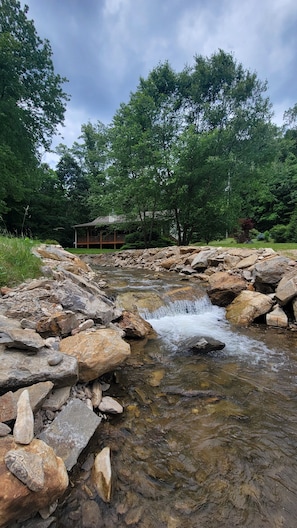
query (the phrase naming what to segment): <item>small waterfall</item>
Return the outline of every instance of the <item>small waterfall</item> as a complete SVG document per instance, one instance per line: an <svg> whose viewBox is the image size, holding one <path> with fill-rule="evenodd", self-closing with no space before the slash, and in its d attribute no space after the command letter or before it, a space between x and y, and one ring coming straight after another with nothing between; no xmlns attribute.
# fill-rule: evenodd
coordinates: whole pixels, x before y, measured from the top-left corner
<svg viewBox="0 0 297 528"><path fill-rule="evenodd" d="M218 354L222 355L235 356L236 358L258 363L270 361L271 357L275 355L275 351L269 348L262 342L243 335L239 328L238 331L230 325L225 316L225 309L211 304L208 295L194 301L184 300L172 302L152 312L143 311L141 314L155 329L161 340L165 349L170 352L174 352L179 349L179 344L188 338L195 337L211 337L225 343L225 349Z"/></svg>

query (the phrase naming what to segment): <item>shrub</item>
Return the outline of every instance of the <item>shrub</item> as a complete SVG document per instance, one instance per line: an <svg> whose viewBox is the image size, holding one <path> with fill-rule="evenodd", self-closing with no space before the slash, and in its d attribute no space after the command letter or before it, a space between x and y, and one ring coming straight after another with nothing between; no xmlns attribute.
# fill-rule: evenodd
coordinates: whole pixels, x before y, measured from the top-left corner
<svg viewBox="0 0 297 528"><path fill-rule="evenodd" d="M279 243L286 242L288 239L288 226L287 226L283 224L278 224L271 228L270 233L271 236L274 241Z"/></svg>

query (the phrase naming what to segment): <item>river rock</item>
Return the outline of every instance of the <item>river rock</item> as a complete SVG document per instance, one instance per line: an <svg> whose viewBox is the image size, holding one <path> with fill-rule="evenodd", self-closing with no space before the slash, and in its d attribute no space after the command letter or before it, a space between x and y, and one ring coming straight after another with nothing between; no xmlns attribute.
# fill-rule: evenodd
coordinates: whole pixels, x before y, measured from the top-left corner
<svg viewBox="0 0 297 528"><path fill-rule="evenodd" d="M69 397L71 388L72 387L68 386L66 387L57 388L53 390L52 390L43 403L42 408L46 410L49 410L54 412L61 409L61 407L65 404Z"/></svg>
<svg viewBox="0 0 297 528"><path fill-rule="evenodd" d="M79 286L69 279L66 279L58 284L55 293L59 301L65 310L70 310L73 312L78 312L84 314L87 318L92 319L101 324L106 324L116 319L120 316L120 312L116 310L114 303L107 297L103 295L97 295L90 293Z"/></svg>
<svg viewBox="0 0 297 528"><path fill-rule="evenodd" d="M243 326L251 324L256 318L269 312L273 304L272 299L268 296L259 292L256 292L245 290L240 293L226 309L226 318L232 323Z"/></svg>
<svg viewBox="0 0 297 528"><path fill-rule="evenodd" d="M94 408L98 408L101 402L102 398L102 387L99 381L97 379L92 385L91 401Z"/></svg>
<svg viewBox="0 0 297 528"><path fill-rule="evenodd" d="M273 309L273 310L266 314L266 324L269 326L273 326L281 328L287 328L288 326L288 317L282 308L278 305L276 305Z"/></svg>
<svg viewBox="0 0 297 528"><path fill-rule="evenodd" d="M97 330L88 330L62 340L60 344L60 349L62 353L69 354L77 359L79 368L79 379L85 382L94 380L104 374L113 370L125 361L130 354L130 345L121 338L118 331L114 329L109 328Z"/></svg>
<svg viewBox="0 0 297 528"><path fill-rule="evenodd" d="M21 349L29 353L34 353L38 352L41 348L45 346L44 340L42 338L36 331L28 328L24 329L20 328L9 328L5 331L0 331L0 343L4 343L7 347L12 348L16 348Z"/></svg>
<svg viewBox="0 0 297 528"><path fill-rule="evenodd" d="M67 403L67 404L48 427L38 437L52 447L57 455L62 458L68 471L75 465L80 454L87 445L101 421L101 418L88 408L88 406L79 399L75 399Z"/></svg>
<svg viewBox="0 0 297 528"><path fill-rule="evenodd" d="M210 298L213 304L220 306L226 306L231 303L236 296L243 290L247 288L247 284L245 280L240 277L241 276L231 274L225 271L220 271L213 274L209 277L209 286L207 290Z"/></svg>
<svg viewBox="0 0 297 528"><path fill-rule="evenodd" d="M81 321L78 315L71 311L59 311L48 316L45 316L39 319L36 325L36 331L44 338L55 336L64 336L70 335L73 330L78 327Z"/></svg>
<svg viewBox="0 0 297 528"><path fill-rule="evenodd" d="M281 279L275 291L275 295L280 305L285 305L290 301L297 296L297 272L294 270L289 273L285 274Z"/></svg>
<svg viewBox="0 0 297 528"><path fill-rule="evenodd" d="M56 386L74 385L78 379L78 364L75 358L68 355L63 355L63 361L57 365L53 366L48 365L48 361L51 357L52 353L50 349L43 348L36 355L27 355L15 349L5 350L4 345L0 345L0 361L1 365L0 374L0 391L15 389L43 381L51 380Z"/></svg>
<svg viewBox="0 0 297 528"><path fill-rule="evenodd" d="M182 343L182 349L186 351L190 351L194 353L201 353L203 354L218 350L222 350L225 346L225 343L224 343L211 337L200 336L202 337L196 337L188 339Z"/></svg>
<svg viewBox="0 0 297 528"><path fill-rule="evenodd" d="M218 248L208 248L205 250L203 250L196 254L194 258L191 263L192 268L196 270L202 270L208 267L209 263L209 259L217 254Z"/></svg>
<svg viewBox="0 0 297 528"><path fill-rule="evenodd" d="M101 452L96 455L94 465L92 471L92 480L98 494L104 502L110 502L111 496L111 477L112 475L111 470L110 451L110 447L104 447Z"/></svg>
<svg viewBox="0 0 297 528"><path fill-rule="evenodd" d="M28 390L24 390L20 395L17 404L17 415L13 431L14 441L21 444L29 444L34 437L34 418L30 403L29 394Z"/></svg>
<svg viewBox="0 0 297 528"><path fill-rule="evenodd" d="M37 411L41 406L43 402L53 387L53 383L50 381L45 382L40 382L25 388L22 388L14 392L9 391L0 397L0 422L4 422L16 419L17 413L17 403L19 398L21 394L24 390L28 390L29 394L30 402L31 407L33 412Z"/></svg>
<svg viewBox="0 0 297 528"><path fill-rule="evenodd" d="M0 526L11 526L12 521L16 520L20 521L28 517L61 497L68 485L68 475L63 461L55 455L54 451L47 444L34 438L29 445L20 447L14 441L13 436L7 436L4 438L0 438L0 476L1 480L0 493ZM28 470L30 474L28 482L32 485L36 480L36 476L32 475L28 462L27 455L31 455L35 460L40 460L44 479L43 486L41 490L33 491L17 477L13 475L6 465L5 458L9 452L21 453L24 459L26 458L24 475Z"/></svg>
<svg viewBox="0 0 297 528"><path fill-rule="evenodd" d="M41 457L33 453L30 453L23 450L11 450L6 453L4 459L5 463L10 472L28 487L31 491L41 491L44 486L44 475Z"/></svg>
<svg viewBox="0 0 297 528"><path fill-rule="evenodd" d="M115 414L119 414L123 413L123 409L122 405L113 398L109 396L104 396L101 401L99 405L99 409L101 412Z"/></svg>
<svg viewBox="0 0 297 528"><path fill-rule="evenodd" d="M0 422L0 437L2 437L6 436L11 433L11 429L7 424L3 423Z"/></svg>
<svg viewBox="0 0 297 528"><path fill-rule="evenodd" d="M254 266L253 275L255 282L255 286L256 290L260 291L264 287L261 285L266 284L276 286L280 281L283 275L288 271L291 260L285 257L280 256L276 256L271 258L266 259L261 262L259 262Z"/></svg>
<svg viewBox="0 0 297 528"><path fill-rule="evenodd" d="M119 320L116 325L124 331L127 338L144 338L150 335L156 335L156 334L151 324L144 320L141 316L136 313L134 313L124 310Z"/></svg>

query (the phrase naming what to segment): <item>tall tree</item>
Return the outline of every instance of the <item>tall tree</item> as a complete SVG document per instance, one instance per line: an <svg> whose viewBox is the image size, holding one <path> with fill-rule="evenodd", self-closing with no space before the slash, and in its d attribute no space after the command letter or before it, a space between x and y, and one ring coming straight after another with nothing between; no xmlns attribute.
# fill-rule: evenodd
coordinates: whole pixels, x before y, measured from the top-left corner
<svg viewBox="0 0 297 528"><path fill-rule="evenodd" d="M21 8L19 0L0 0L0 113L1 117L0 138L0 166L3 170L0 191L0 214L9 211L11 199L20 202L20 209L30 181L39 163L41 149L48 149L53 135L56 131L59 124L63 122L68 97L62 88L66 79L55 73L52 58L52 50L48 40L42 40L37 34L33 21L28 19L28 7Z"/></svg>

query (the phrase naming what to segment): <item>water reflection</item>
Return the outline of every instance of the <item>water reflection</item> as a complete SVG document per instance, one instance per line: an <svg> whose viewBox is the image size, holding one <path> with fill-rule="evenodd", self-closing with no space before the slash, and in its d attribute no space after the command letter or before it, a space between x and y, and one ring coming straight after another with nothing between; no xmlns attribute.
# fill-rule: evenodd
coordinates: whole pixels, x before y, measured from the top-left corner
<svg viewBox="0 0 297 528"><path fill-rule="evenodd" d="M105 424L96 440L95 450L107 445L111 446L114 480L112 502L107 507L95 496L103 516L98 525L106 528L132 526L151 528L241 527L262 528L295 527L297 510L297 471L296 450L297 446L296 383L296 335L256 327L239 332L226 322L223 309L212 306L203 296L183 313L180 304L145 315L158 333L158 339L132 343L132 355L126 365L117 371L115 383L111 385L110 394L120 400L126 410L123 415ZM182 338L196 335L208 335L225 342L227 347L222 351L203 356L179 353L178 343ZM118 278L122 289L141 288L141 273L116 271L113 282L115 292ZM151 286L159 293L168 289L168 282L152 278ZM74 494L80 488L82 498L88 500L80 482L86 483L82 473L78 478ZM69 503L65 503L60 526L67 526L65 513L72 499L70 494ZM147 271L143 277L148 288L149 282ZM171 286L175 279L170 276Z"/></svg>

